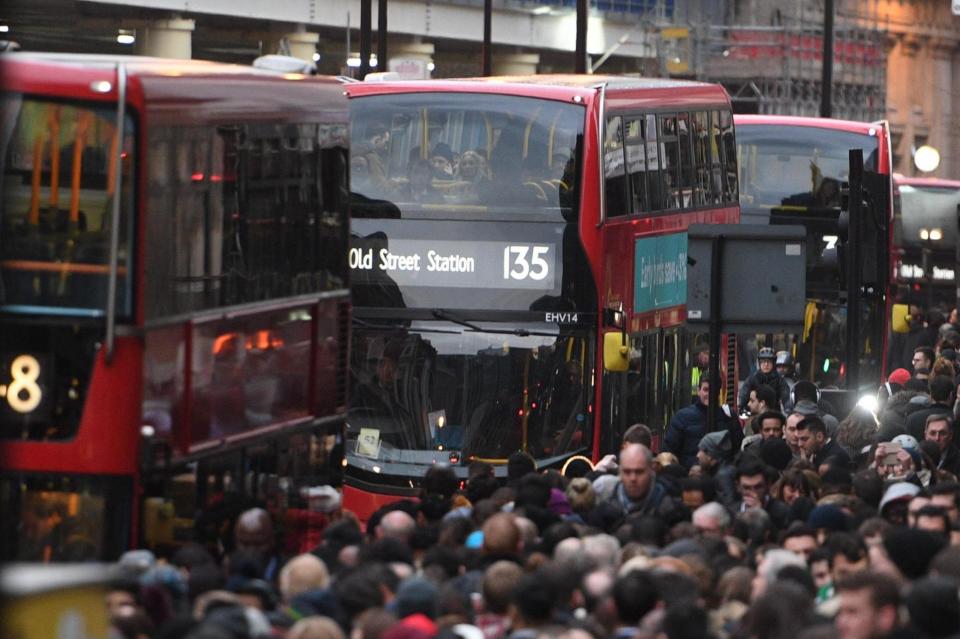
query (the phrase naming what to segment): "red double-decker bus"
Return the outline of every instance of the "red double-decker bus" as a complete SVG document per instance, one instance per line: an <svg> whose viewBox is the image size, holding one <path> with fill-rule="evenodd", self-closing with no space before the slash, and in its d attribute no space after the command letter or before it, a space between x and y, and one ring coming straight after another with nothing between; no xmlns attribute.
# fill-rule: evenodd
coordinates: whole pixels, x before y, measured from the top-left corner
<svg viewBox="0 0 960 639"><path fill-rule="evenodd" d="M897 174L895 178L895 194L893 270L897 287L897 299L916 302L930 310L948 311L958 304L957 289L958 247L960 243L960 181L935 178L909 177Z"/></svg>
<svg viewBox="0 0 960 639"><path fill-rule="evenodd" d="M888 369L884 362L889 325L892 276L889 255L891 249L893 212L892 169L889 128L886 122L870 123L808 117L753 115L736 115L742 224L801 224L807 229L807 307L802 334L769 336L777 348L792 351L799 366L799 376L825 387L845 386L852 358L856 358L858 386L874 391ZM864 202L861 246L863 287L852 295L860 301L859 327L856 343L847 339L848 288L844 256L837 254L844 241L839 223L842 204L842 193L850 179L850 153L851 149L862 149ZM747 359L753 361L756 353L747 353Z"/></svg>
<svg viewBox="0 0 960 639"><path fill-rule="evenodd" d="M353 391L348 426L345 502L364 517L384 501L416 493L418 481L432 463L450 463L462 477L473 459L501 466L513 451L527 451L544 467L617 449L623 430L636 421L646 422L659 436L674 411L690 403L695 336L685 329L687 227L691 224L738 222L736 149L729 97L719 85L595 76L538 76L457 81L356 83L346 86L351 101L352 237L350 253L355 321L352 354Z"/></svg>
<svg viewBox="0 0 960 639"><path fill-rule="evenodd" d="M241 493L282 509L298 500L300 484L336 481L346 403L349 322L347 165L349 124L346 99L337 80L203 62L22 53L0 55L3 82L0 169L0 490L2 559L37 561L112 559L133 545L158 546L188 538L198 518L218 495Z"/></svg>

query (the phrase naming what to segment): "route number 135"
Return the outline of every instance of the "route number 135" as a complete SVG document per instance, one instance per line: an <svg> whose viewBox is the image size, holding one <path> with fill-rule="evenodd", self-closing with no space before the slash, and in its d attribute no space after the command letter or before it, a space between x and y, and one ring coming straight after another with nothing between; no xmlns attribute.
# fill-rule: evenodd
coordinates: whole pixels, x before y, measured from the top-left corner
<svg viewBox="0 0 960 639"><path fill-rule="evenodd" d="M503 279L522 280L530 279L538 281L545 279L549 274L549 264L545 258L551 247L543 246L510 245L504 248L503 259Z"/></svg>

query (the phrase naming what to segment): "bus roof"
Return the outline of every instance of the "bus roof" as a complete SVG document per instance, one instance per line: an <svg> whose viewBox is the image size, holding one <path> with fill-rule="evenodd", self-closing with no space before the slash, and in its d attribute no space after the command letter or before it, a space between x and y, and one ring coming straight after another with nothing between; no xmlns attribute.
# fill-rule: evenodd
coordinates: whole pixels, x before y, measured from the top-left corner
<svg viewBox="0 0 960 639"><path fill-rule="evenodd" d="M113 101L117 100L116 69L118 64L124 64L128 80L127 102L172 122L188 123L215 122L242 114L259 120L299 118L319 112L327 113L327 121L347 123L347 111L340 81L332 77L276 72L252 67L197 60L178 60L133 56L15 52L0 54L0 72L7 90L30 94L82 100ZM210 79L227 79L215 83Z"/></svg>
<svg viewBox="0 0 960 639"><path fill-rule="evenodd" d="M895 173L894 178L897 185L904 185L918 187L960 190L960 181L928 177L910 177Z"/></svg>
<svg viewBox="0 0 960 639"><path fill-rule="evenodd" d="M869 134L881 124L877 122L865 122L828 118L797 116L775 115L756 115L736 114L734 118L735 126L750 125L760 125L806 127L810 127L844 131L854 133Z"/></svg>
<svg viewBox="0 0 960 639"><path fill-rule="evenodd" d="M617 76L562 74L478 77L443 80L364 82L346 84L345 89L351 97L391 93L450 92L506 94L521 96L560 100L570 100L578 96L584 98L595 95L603 85L606 89L608 99L640 97L653 94L667 102L677 99L685 102L695 99L706 102L716 102L729 103L729 99L724 89L719 85L699 82L654 78L640 78Z"/></svg>

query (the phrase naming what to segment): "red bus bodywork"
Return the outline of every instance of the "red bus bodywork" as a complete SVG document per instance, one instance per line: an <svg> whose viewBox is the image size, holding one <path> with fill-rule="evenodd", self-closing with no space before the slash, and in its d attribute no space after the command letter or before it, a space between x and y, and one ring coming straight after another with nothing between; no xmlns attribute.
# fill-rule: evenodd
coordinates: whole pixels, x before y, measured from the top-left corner
<svg viewBox="0 0 960 639"><path fill-rule="evenodd" d="M603 174L603 134L606 118L616 114L655 114L688 112L699 109L731 111L729 96L720 85L652 79L638 79L601 76L546 75L418 82L383 82L350 84L346 87L351 101L360 101L369 96L405 96L434 93L533 98L584 106L582 155L577 177L579 192L578 240L583 249L596 290L595 309L599 320L594 327L597 359L589 382L593 388L589 402L589 418L592 422L592 437L587 454L596 462L605 453L614 451L604 439L615 439L618 449L620 433L604 436L603 431L609 431L604 405L603 343L604 333L625 331L637 334L684 326L686 318L684 303L654 310L634 311L634 247L638 239L682 233L692 224L726 224L739 222L739 208L735 200L721 206L709 205L647 214L604 211L602 206ZM344 492L346 504L364 520L378 507L396 499L417 495L414 484L420 477L411 477L409 489L352 482L348 465ZM621 313L622 328L604 322L605 311ZM657 424L654 436L658 441L665 424ZM354 140L358 137L357 124L354 120Z"/></svg>
<svg viewBox="0 0 960 639"><path fill-rule="evenodd" d="M154 173L185 168L157 166L150 149L150 133L161 127L217 127L223 125L273 125L314 123L335 129L345 158L347 123L346 103L338 80L290 74L281 75L246 67L197 61L174 61L147 58L6 53L0 61L5 91L39 99L116 107L118 99L118 65L123 65L126 75L125 111L135 126L135 173L131 179L135 207L133 211L130 314L118 317L113 357L108 363L103 342L96 352L82 413L73 436L62 440L0 440L1 473L22 476L92 476L123 479L128 485L131 504L106 503L108 511L119 508L130 513L129 534L123 546L103 549L110 558L142 540L141 498L144 494L144 464L163 477L166 468L182 470L188 461L211 459L224 452L274 440L308 428L341 429L346 406L346 370L349 328L349 297L345 283L318 294L295 295L165 317L150 316L147 294L151 286L146 267L152 241L147 220L160 217L173 221L172 210L150 210L149 183ZM286 366L306 380L307 393L289 419L274 418L253 428L246 427L218 436L204 430L203 398L197 397L192 362L208 344L199 337L211 333L228 336L247 326L252 332L245 349L260 352L283 345L274 334L280 327L267 318L294 312L302 313L285 346ZM149 382L153 337L164 331L173 335L174 352L160 355L175 364L179 389L169 388L160 392L171 422L166 430L144 428L145 380ZM187 179L210 186L237 180L237 175L193 171ZM2 315L5 322L22 322L42 326L53 319L43 311ZM347 206L340 213L345 236Z"/></svg>

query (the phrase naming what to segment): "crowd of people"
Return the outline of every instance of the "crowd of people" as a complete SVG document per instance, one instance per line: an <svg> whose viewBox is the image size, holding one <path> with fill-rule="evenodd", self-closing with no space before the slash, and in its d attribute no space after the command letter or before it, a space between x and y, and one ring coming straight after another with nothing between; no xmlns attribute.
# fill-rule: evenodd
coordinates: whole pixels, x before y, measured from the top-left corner
<svg viewBox="0 0 960 639"><path fill-rule="evenodd" d="M431 466L422 480L419 500L399 500L376 511L363 526L328 493L329 521L318 544L308 552L285 556L270 512L254 507L237 516L223 548L189 544L160 560L148 551L130 551L120 562L124 577L114 584L107 601L116 635L133 638L237 639L255 637L302 639L725 639L960 637L960 451L955 440L958 413L955 326L948 325L931 344L915 344L911 367L894 370L880 392L880 407L833 416L813 389L796 382L785 396L779 385L774 354L762 350L760 375L746 382L747 422L720 408L712 432L707 429L708 381L701 378L693 406L676 414L660 443L643 423L626 430L620 452L603 459L589 475L570 479L553 470L541 471L525 452L511 454L504 483L488 463L474 462L464 482L446 465Z"/></svg>

